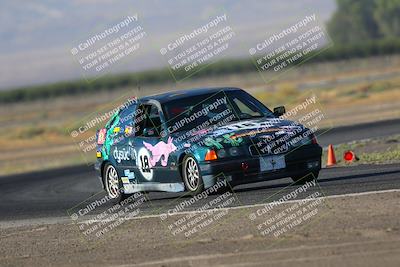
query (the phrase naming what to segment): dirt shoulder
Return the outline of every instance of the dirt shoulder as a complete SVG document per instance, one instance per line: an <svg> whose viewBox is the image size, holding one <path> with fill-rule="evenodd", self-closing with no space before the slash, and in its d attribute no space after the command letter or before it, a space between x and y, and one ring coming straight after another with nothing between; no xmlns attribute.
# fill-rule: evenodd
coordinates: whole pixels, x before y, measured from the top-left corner
<svg viewBox="0 0 400 267"><path fill-rule="evenodd" d="M291 228L281 235L265 234L265 223L297 203L286 203L268 211L265 206L239 209L231 209L223 216L216 213L212 214L216 220L188 237L172 229L187 215L170 216L163 220L158 217L143 218L126 221L96 240L84 235L77 224L72 223L37 226L29 226L1 229L0 266L28 265L33 266L112 266L138 264L149 266L204 266L208 265L267 266L286 266L290 264L313 266L329 265L346 266L399 266L400 262L400 192L387 192L385 193L329 198L315 206L317 210L315 216L303 216L303 222L295 225L292 220ZM263 214L254 220L250 219L253 214Z"/></svg>

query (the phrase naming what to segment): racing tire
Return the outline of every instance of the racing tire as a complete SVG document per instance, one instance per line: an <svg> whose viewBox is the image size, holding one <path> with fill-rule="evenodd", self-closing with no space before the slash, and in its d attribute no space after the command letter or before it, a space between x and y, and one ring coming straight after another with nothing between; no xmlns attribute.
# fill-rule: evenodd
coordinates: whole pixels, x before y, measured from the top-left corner
<svg viewBox="0 0 400 267"><path fill-rule="evenodd" d="M293 176L291 177L295 184L301 185L307 183L305 182L310 182L314 180L317 180L319 173L319 171L315 171L311 172L305 173L299 175Z"/></svg>
<svg viewBox="0 0 400 267"><path fill-rule="evenodd" d="M131 195L125 194L124 191L122 182L115 167L111 164L107 163L104 168L103 176L104 178L104 183L106 191L107 194L113 204L119 203Z"/></svg>
<svg viewBox="0 0 400 267"><path fill-rule="evenodd" d="M186 155L183 160L182 169L182 174L183 180L185 187L191 196L192 195L196 195L200 193L204 190L204 185L199 165L194 157L190 155Z"/></svg>

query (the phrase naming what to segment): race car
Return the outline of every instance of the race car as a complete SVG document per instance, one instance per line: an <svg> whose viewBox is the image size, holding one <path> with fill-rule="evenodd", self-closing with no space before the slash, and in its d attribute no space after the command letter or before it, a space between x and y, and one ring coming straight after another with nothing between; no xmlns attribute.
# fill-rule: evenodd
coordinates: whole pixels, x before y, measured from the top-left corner
<svg viewBox="0 0 400 267"><path fill-rule="evenodd" d="M237 88L203 88L164 93L132 100L111 117L105 127L97 131L97 159L95 166L103 187L111 199L119 201L136 192L162 191L167 192L181 192L186 191L193 196L219 183L231 189L236 185L286 177L290 177L296 182L300 183L317 179L321 166L322 149L318 144L312 131L298 123L284 119L285 108L281 105L272 111L244 90Z"/></svg>

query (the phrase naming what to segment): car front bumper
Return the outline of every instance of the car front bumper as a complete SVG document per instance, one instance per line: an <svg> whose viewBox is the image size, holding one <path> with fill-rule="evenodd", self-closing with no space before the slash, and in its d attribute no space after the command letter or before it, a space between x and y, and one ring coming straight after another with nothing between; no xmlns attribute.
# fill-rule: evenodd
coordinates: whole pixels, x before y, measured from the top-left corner
<svg viewBox="0 0 400 267"><path fill-rule="evenodd" d="M284 157L286 167L281 169L268 171L260 171L260 156L251 156L234 159L219 160L200 163L200 166L204 183L206 188L211 186L221 179L226 179L230 184L232 186L249 183L303 175L313 172L316 173L321 169L321 162L322 148L317 144L310 145L305 145L295 149L285 154Z"/></svg>

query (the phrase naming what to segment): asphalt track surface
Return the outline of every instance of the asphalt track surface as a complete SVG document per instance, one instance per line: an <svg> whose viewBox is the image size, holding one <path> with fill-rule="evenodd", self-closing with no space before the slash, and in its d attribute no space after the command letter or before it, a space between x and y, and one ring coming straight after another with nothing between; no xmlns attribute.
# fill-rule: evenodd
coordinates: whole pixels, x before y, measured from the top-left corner
<svg viewBox="0 0 400 267"><path fill-rule="evenodd" d="M67 217L76 205L85 201L89 203L104 196L95 172L91 166L78 166L52 170L4 177L0 177L0 221L12 221L22 219L46 218ZM327 196L334 195L393 189L400 189L400 164L389 164L385 165L363 165L351 167L337 167L321 170L318 182L318 190ZM340 143L355 140L389 135L400 133L400 120L387 121L344 127L332 129L319 136L318 140L323 145ZM232 204L233 206L258 204L276 200L291 191L296 187L289 178L239 186L234 189L237 201ZM183 193L159 193L155 192L148 195L148 199L141 208L146 214L157 214L162 213L172 208L180 201L188 199ZM93 214L99 213L112 205L108 203L97 209ZM189 208L195 209L203 205L204 201L198 201ZM208 201L219 196L215 194L208 197ZM77 207L84 207L86 204L81 204Z"/></svg>
<svg viewBox="0 0 400 267"><path fill-rule="evenodd" d="M377 121L377 122L352 125L326 129L319 131L316 133L318 141L322 146L326 146L330 144L338 144L348 142L355 140L359 140L387 136L396 134L400 134L400 119L392 119L394 120Z"/></svg>

